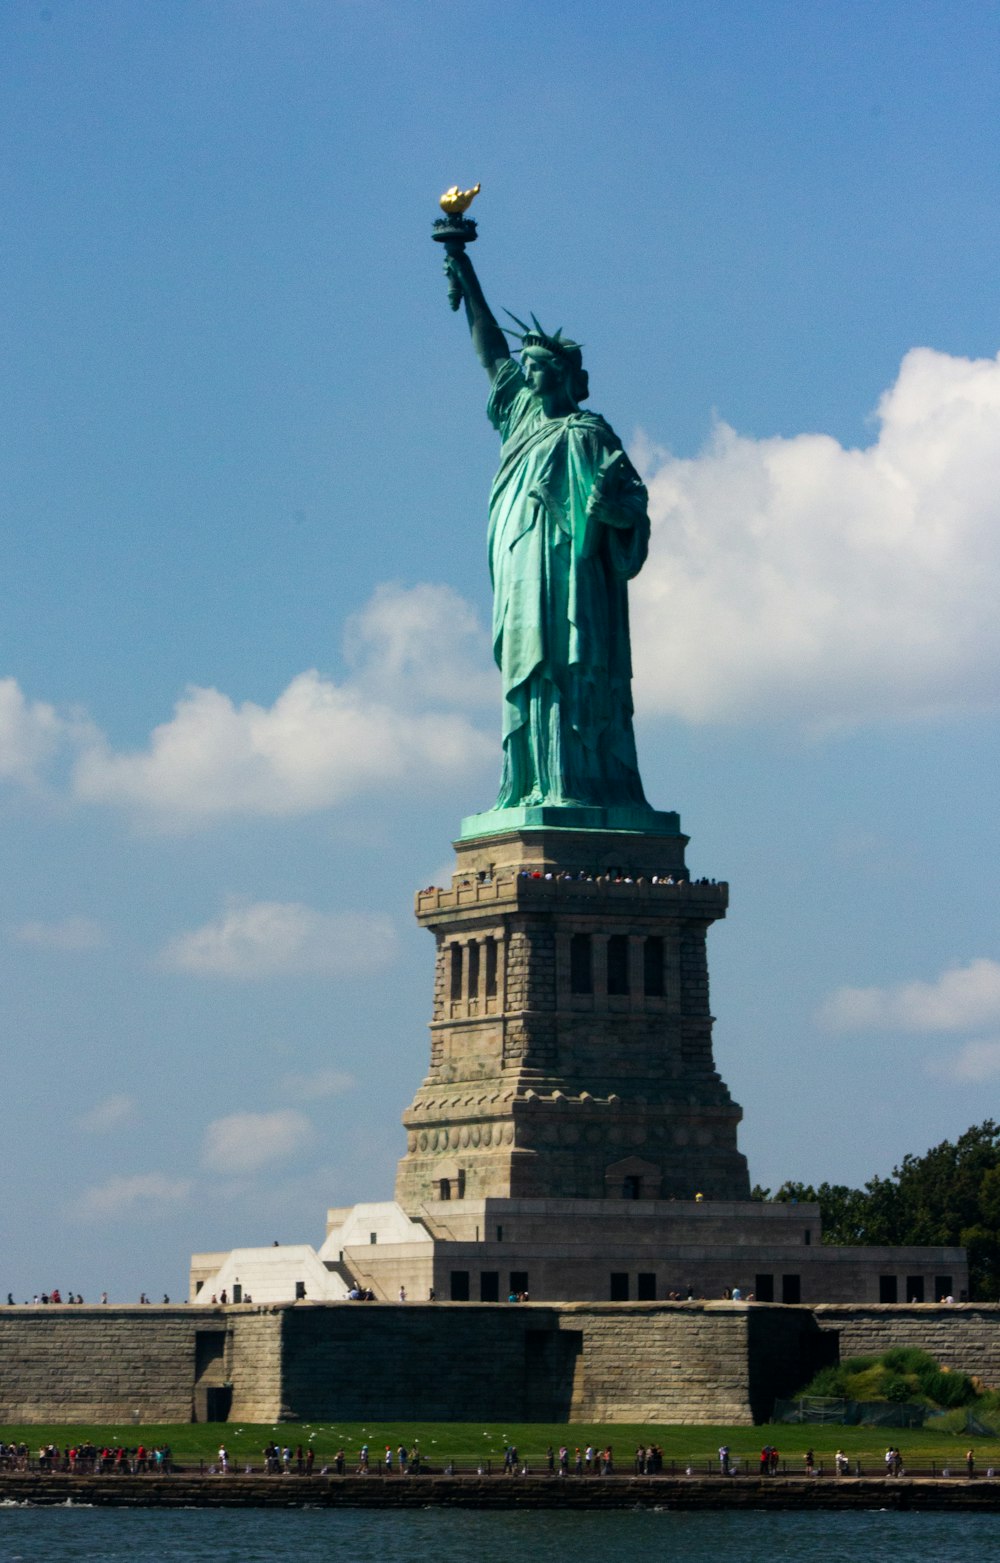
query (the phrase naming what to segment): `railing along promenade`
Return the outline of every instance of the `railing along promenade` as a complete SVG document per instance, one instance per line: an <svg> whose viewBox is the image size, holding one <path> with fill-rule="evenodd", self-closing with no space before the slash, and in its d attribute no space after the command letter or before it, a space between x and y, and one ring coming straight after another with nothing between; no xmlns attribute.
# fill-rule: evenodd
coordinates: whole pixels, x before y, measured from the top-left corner
<svg viewBox="0 0 1000 1563"><path fill-rule="evenodd" d="M689 1509L832 1509L877 1507L883 1509L1000 1509L1000 1478L989 1468L970 1477L960 1454L954 1461L916 1461L906 1464L903 1475L887 1476L878 1459L852 1459L850 1474L839 1475L820 1464L808 1475L788 1461L775 1474L761 1475L754 1461L741 1461L725 1476L715 1460L665 1461L662 1470L640 1474L629 1468L606 1473L549 1470L530 1465L507 1471L497 1461L437 1463L402 1472L373 1464L364 1473L353 1463L340 1474L326 1466L310 1475L291 1470L268 1473L259 1465L244 1465L224 1473L205 1462L176 1465L168 1472L109 1472L102 1474L39 1469L37 1460L20 1462L22 1468L0 1469L0 1502L141 1507L292 1507L296 1506L538 1508L612 1509L661 1505Z"/></svg>
<svg viewBox="0 0 1000 1563"><path fill-rule="evenodd" d="M417 892L414 900L418 916L440 911L489 906L513 898L546 901L572 896L586 899L618 895L624 900L634 900L636 889L662 899L667 906L671 898L688 906L693 897L714 906L725 906L728 900L728 883L665 877L590 875L555 872L544 873L521 871L484 879L472 878L458 880L449 887L430 886Z"/></svg>

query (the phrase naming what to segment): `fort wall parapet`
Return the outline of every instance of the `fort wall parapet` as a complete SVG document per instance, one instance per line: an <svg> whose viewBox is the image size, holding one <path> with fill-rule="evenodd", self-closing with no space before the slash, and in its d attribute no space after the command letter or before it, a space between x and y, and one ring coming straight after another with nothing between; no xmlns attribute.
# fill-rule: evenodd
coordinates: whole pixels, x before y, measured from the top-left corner
<svg viewBox="0 0 1000 1563"><path fill-rule="evenodd" d="M131 1424L236 1419L242 1422L396 1419L745 1423L768 1418L774 1399L794 1394L819 1366L844 1357L900 1345L922 1346L946 1366L1000 1386L1000 1305L818 1305L813 1307L693 1301L676 1303L470 1304L297 1304L274 1307L0 1308L0 1423Z"/></svg>

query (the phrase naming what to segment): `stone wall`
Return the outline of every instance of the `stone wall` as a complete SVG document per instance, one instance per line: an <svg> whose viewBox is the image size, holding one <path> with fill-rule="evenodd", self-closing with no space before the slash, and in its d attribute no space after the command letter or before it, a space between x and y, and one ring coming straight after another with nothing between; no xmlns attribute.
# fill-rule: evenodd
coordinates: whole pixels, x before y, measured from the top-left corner
<svg viewBox="0 0 1000 1563"><path fill-rule="evenodd" d="M286 1411L283 1384L283 1322L288 1309L257 1313L229 1309L226 1359L227 1377L232 1386L232 1403L228 1419L260 1424L276 1422Z"/></svg>
<svg viewBox="0 0 1000 1563"><path fill-rule="evenodd" d="M792 1393L819 1364L818 1351L831 1352L806 1310L678 1303L634 1305L391 1305L288 1309L283 1319L283 1385L286 1413L303 1420L384 1418L406 1420L648 1421L670 1423L747 1423L769 1414L775 1393ZM758 1354L767 1371L750 1372L751 1354Z"/></svg>
<svg viewBox="0 0 1000 1563"><path fill-rule="evenodd" d="M0 1418L8 1422L131 1422L134 1416L146 1421L190 1421L192 1414L196 1375L197 1337L206 1332L224 1333L225 1323L219 1317L196 1315L189 1308L122 1308L74 1306L0 1309Z"/></svg>
<svg viewBox="0 0 1000 1563"><path fill-rule="evenodd" d="M840 1360L859 1355L877 1355L893 1347L920 1347L949 1369L980 1377L988 1387L1000 1387L1000 1304L925 1305L818 1305L809 1310L822 1330L837 1332Z"/></svg>
<svg viewBox="0 0 1000 1563"><path fill-rule="evenodd" d="M745 1423L768 1418L775 1396L790 1396L827 1361L902 1345L923 1346L945 1365L1000 1386L1000 1305L829 1305L793 1307L694 1302L633 1304L302 1304L273 1308L0 1308L0 1423L111 1423L188 1421L224 1404L239 1423L335 1419Z"/></svg>

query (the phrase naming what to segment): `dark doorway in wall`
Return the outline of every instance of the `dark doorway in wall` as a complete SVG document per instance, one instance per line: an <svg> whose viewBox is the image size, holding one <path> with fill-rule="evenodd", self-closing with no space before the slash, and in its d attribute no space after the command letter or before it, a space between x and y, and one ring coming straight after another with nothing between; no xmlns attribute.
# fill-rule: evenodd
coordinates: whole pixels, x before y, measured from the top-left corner
<svg viewBox="0 0 1000 1563"><path fill-rule="evenodd" d="M205 1406L206 1412L205 1421L210 1422L228 1422L231 1407L233 1391L230 1385L208 1387L205 1392Z"/></svg>
<svg viewBox="0 0 1000 1563"><path fill-rule="evenodd" d="M786 1274L782 1276L782 1304L801 1304L801 1279L800 1275Z"/></svg>
<svg viewBox="0 0 1000 1563"><path fill-rule="evenodd" d="M450 1300L457 1302L465 1302L469 1300L470 1295L469 1274L468 1270L455 1270L450 1273Z"/></svg>

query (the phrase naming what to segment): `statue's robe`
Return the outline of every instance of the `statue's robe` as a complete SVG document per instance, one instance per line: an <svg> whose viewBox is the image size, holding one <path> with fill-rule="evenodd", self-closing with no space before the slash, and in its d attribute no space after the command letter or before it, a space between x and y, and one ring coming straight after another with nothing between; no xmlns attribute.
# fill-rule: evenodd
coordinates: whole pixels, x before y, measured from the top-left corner
<svg viewBox="0 0 1000 1563"><path fill-rule="evenodd" d="M502 437L501 463L491 493L488 548L494 596L493 645L503 684L503 771L497 808L533 803L578 804L604 807L645 803L633 736L627 585L646 559L649 535L646 489L623 453L618 455L609 489L616 525L599 522L587 512L597 474L623 447L602 416L582 411L550 419L513 360L504 361L493 380L487 413Z"/></svg>

